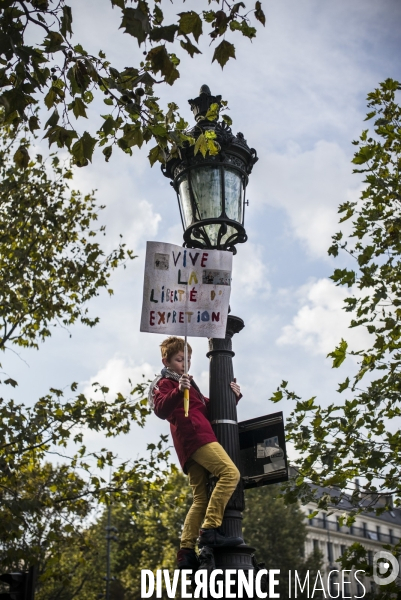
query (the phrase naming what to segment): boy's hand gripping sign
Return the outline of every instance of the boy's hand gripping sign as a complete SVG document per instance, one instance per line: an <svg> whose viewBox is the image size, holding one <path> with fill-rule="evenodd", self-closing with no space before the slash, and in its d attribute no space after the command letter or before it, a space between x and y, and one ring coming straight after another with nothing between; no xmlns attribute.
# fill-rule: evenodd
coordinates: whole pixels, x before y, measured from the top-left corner
<svg viewBox="0 0 401 600"><path fill-rule="evenodd" d="M225 337L231 287L232 253L228 251L192 249L161 242L147 242L142 313L140 331L173 335L221 338Z"/></svg>

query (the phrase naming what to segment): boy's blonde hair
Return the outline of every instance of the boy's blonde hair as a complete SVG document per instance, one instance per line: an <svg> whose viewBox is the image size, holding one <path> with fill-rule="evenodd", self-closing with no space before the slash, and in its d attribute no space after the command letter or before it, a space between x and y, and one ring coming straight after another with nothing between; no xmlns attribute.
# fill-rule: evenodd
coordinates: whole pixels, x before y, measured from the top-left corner
<svg viewBox="0 0 401 600"><path fill-rule="evenodd" d="M180 338L175 336L171 336L166 339L160 344L162 359L171 360L172 356L180 352L184 352L184 346L185 342L183 338ZM188 351L188 355L192 354L192 350L191 346L187 343Z"/></svg>

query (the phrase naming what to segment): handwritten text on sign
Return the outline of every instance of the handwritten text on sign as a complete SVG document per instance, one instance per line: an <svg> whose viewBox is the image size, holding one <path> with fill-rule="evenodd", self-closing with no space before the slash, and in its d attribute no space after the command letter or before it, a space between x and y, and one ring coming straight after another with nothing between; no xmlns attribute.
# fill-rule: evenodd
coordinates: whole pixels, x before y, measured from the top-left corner
<svg viewBox="0 0 401 600"><path fill-rule="evenodd" d="M226 327L231 287L232 253L214 250L189 249L170 244L158 242L148 242L145 265L143 305L140 331L147 332L205 337L225 338Z"/></svg>

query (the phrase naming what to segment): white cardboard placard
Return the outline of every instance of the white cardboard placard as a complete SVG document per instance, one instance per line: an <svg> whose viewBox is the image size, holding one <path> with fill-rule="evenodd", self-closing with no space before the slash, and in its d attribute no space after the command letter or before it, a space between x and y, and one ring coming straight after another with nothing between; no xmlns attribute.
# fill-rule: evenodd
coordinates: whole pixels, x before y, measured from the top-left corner
<svg viewBox="0 0 401 600"><path fill-rule="evenodd" d="M147 242L144 279L142 313L140 331L145 332L185 336L224 338L225 336L231 288L232 253L228 251L192 249L161 242Z"/></svg>

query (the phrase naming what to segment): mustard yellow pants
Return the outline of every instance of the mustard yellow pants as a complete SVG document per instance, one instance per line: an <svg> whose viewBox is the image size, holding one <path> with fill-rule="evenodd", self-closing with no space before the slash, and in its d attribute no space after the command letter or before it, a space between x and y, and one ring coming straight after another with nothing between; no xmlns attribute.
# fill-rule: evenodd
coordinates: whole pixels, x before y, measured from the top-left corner
<svg viewBox="0 0 401 600"><path fill-rule="evenodd" d="M240 479L240 474L237 468L222 446L217 442L213 442L204 445L195 452L186 464L189 477L189 481L193 494L193 503L187 515L182 532L180 548L194 548L201 526L206 529L218 528L222 523L225 508L235 489ZM208 473L219 478L208 503L207 492L207 483Z"/></svg>

